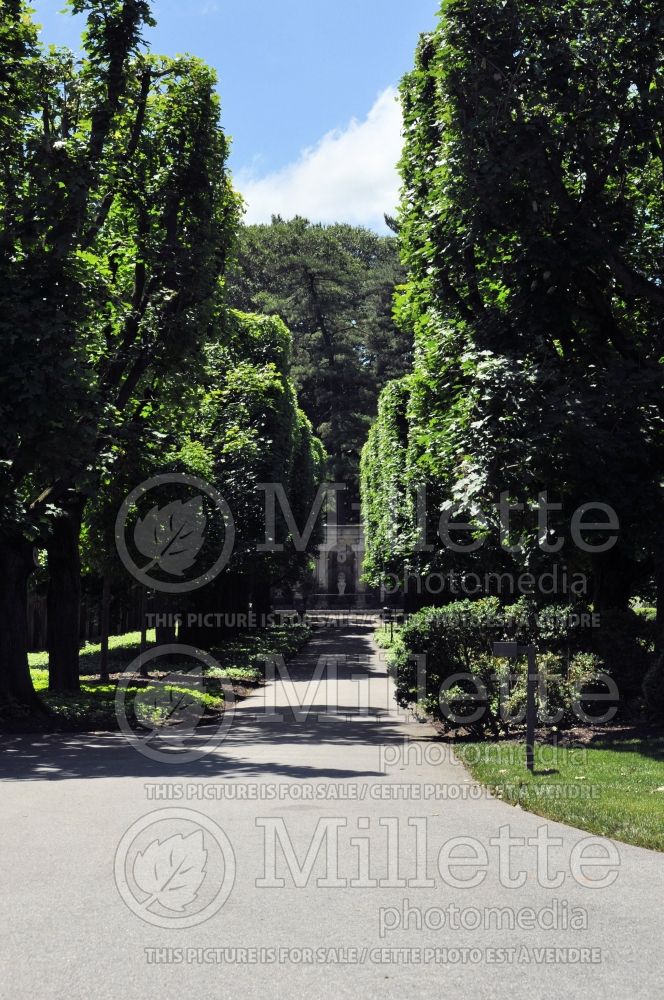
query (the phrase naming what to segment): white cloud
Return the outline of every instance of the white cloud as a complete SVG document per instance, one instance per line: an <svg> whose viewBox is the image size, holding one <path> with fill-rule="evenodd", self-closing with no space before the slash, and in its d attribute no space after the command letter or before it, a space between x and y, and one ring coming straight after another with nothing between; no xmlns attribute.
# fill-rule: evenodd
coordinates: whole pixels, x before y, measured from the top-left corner
<svg viewBox="0 0 664 1000"><path fill-rule="evenodd" d="M269 222L274 213L287 219L300 214L315 222L347 222L384 230L384 213L394 213L398 203L399 183L397 164L401 154L402 117L396 89L391 86L380 95L364 121L353 119L346 128L329 132L313 147L304 150L296 161L277 171L259 178L254 171L241 171L234 179L248 206L245 221L249 223Z"/></svg>

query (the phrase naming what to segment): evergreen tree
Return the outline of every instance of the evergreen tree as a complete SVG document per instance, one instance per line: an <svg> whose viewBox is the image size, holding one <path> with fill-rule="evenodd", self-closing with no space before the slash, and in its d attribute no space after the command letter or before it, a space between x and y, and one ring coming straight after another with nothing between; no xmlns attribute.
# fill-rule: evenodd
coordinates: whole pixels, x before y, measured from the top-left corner
<svg viewBox="0 0 664 1000"><path fill-rule="evenodd" d="M342 519L357 519L352 505L357 501L359 458L382 386L407 371L410 361L410 337L395 325L392 314L394 289L403 279L396 239L347 225L317 226L300 217L287 221L275 217L271 225L246 226L240 232L238 261L230 280L230 302L239 309L279 315L293 334L293 377L301 403L329 456L329 477L348 486L341 512Z"/></svg>

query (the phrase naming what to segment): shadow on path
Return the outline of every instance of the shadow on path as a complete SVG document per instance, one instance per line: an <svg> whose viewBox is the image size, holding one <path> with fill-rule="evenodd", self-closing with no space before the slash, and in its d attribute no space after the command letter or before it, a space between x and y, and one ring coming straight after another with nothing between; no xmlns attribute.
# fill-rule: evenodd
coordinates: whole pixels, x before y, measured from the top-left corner
<svg viewBox="0 0 664 1000"><path fill-rule="evenodd" d="M236 705L232 725L222 741L215 741L216 727L203 727L177 744L184 750L208 750L206 755L190 763L179 760L176 752L170 761L155 761L144 755L120 733L8 736L0 739L0 780L63 780L85 778L160 778L215 779L278 778L309 781L382 777L381 771L346 768L317 767L315 763L297 764L278 759L288 755L288 747L337 745L341 748L357 745L376 746L403 742L406 713L399 713L393 702L383 655L378 653L372 639L372 627L354 625L346 631L333 627L318 634L298 657L286 664L291 692L287 695L281 676ZM380 695L376 702L360 707L353 693L363 682ZM324 667L324 678L307 701L307 692L323 658L343 658ZM334 697L326 697L330 685L329 676L334 676ZM424 730L422 739L432 739Z"/></svg>

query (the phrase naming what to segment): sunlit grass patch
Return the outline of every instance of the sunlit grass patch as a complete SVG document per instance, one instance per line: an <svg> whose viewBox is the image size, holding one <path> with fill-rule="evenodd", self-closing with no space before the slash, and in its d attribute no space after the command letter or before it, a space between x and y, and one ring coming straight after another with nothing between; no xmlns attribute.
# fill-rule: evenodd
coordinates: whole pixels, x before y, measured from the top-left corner
<svg viewBox="0 0 664 1000"><path fill-rule="evenodd" d="M148 662L149 679L141 677L137 660L141 651L141 634L137 631L109 639L109 683L94 679L100 673L100 644L85 644L80 653L81 690L71 694L56 694L49 692L48 656L47 652L31 653L29 659L34 686L48 708L57 726L67 729L114 730L118 728L116 693L119 680L123 678L125 689L122 697L123 709L132 725L175 725L198 714L203 722L219 716L224 710L224 685L231 685L239 697L248 689L259 685L265 676L265 662L275 656L291 657L302 647L311 635L308 626L294 625L237 633L211 652L219 667L211 668L188 657L179 660L171 655L165 663L156 658ZM155 648L156 632L148 631L145 653ZM127 668L133 665L131 676L127 676ZM191 673L191 684L186 676Z"/></svg>
<svg viewBox="0 0 664 1000"><path fill-rule="evenodd" d="M535 774L526 771L524 746L516 743L455 743L455 751L477 780L485 785L498 797L544 817L634 845L664 851L664 736L647 739L606 737L589 745L572 748L545 746L537 746Z"/></svg>

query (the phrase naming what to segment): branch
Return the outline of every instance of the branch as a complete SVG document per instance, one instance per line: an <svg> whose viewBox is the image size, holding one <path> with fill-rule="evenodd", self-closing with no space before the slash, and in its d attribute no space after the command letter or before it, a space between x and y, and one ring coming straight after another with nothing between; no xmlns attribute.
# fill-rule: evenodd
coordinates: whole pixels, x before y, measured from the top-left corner
<svg viewBox="0 0 664 1000"><path fill-rule="evenodd" d="M563 205L584 229L584 233L588 246L597 253L599 259L605 261L616 279L622 286L628 296L643 298L658 306L664 305L664 287L641 274L629 265L617 251L610 250L603 235L597 232L583 204L576 202L569 193L562 178L562 167L556 169L544 145L540 142L540 148L552 182Z"/></svg>
<svg viewBox="0 0 664 1000"><path fill-rule="evenodd" d="M137 149L145 120L147 109L147 105L152 79L152 74L149 68L143 72L141 79L141 86L138 107L132 132L126 152L126 156L127 160L131 160L135 154Z"/></svg>
<svg viewBox="0 0 664 1000"><path fill-rule="evenodd" d="M636 297L641 297L654 304L660 306L664 306L664 287L650 280L634 269L616 252L608 252L606 256L607 263L627 294ZM605 246L597 239L597 247Z"/></svg>
<svg viewBox="0 0 664 1000"><path fill-rule="evenodd" d="M623 357L638 362L639 356L634 347L625 336L616 319L611 302L602 288L595 274L590 270L586 268L585 273L586 280L582 287L583 292L606 331L610 342L617 352Z"/></svg>
<svg viewBox="0 0 664 1000"><path fill-rule="evenodd" d="M81 249L88 250L93 244L106 221L115 198L115 192L109 191L104 196L99 211L95 220L86 234L84 234L81 240Z"/></svg>

